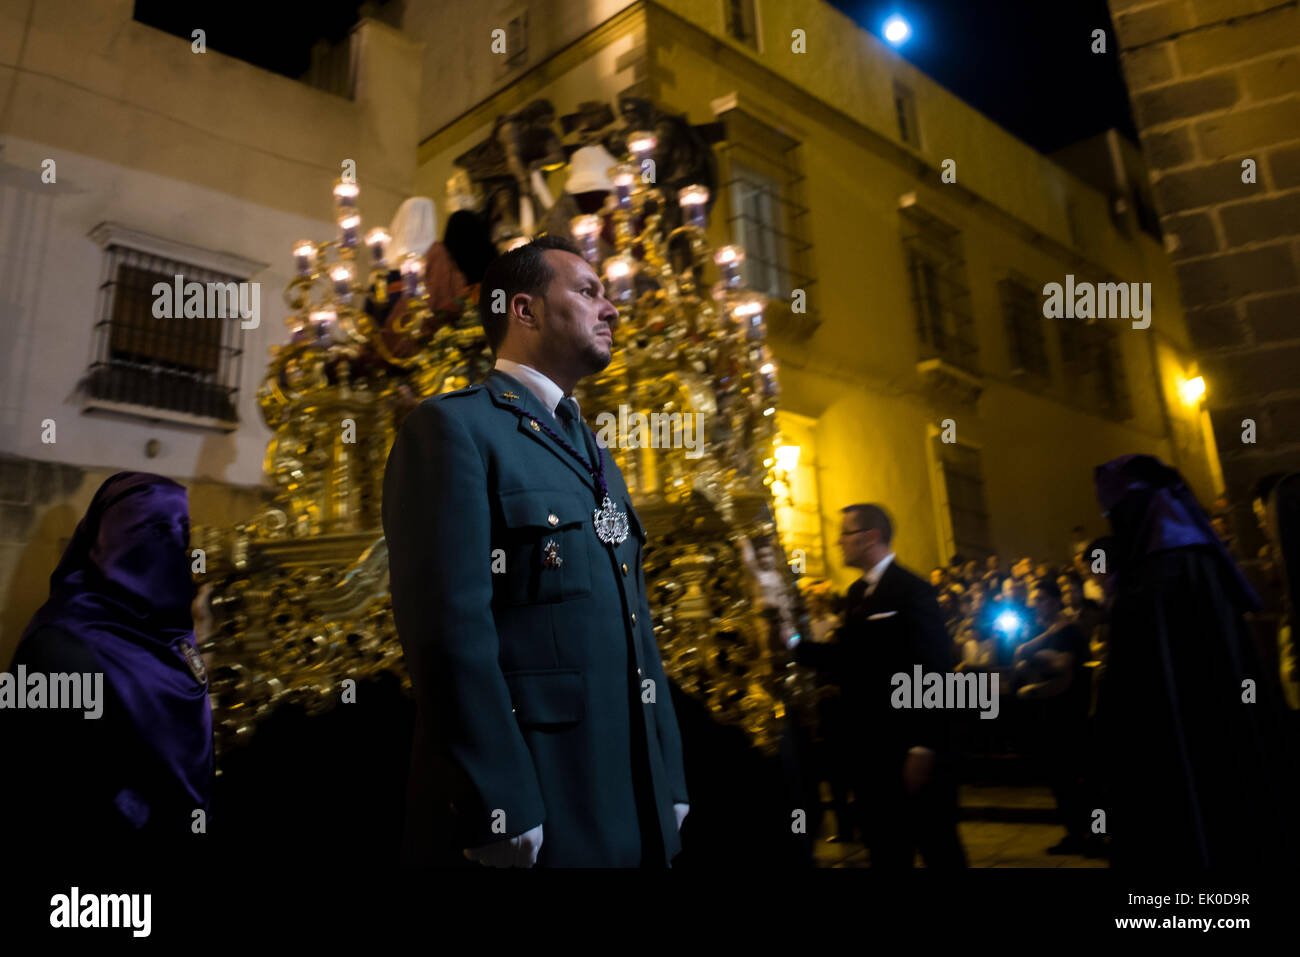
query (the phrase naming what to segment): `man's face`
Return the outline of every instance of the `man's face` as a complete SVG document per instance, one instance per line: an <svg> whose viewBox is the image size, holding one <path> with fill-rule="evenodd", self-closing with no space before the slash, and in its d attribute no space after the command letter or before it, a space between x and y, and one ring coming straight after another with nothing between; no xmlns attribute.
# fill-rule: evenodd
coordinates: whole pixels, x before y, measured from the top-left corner
<svg viewBox="0 0 1300 957"><path fill-rule="evenodd" d="M859 517L852 513L843 513L842 518L842 526L839 543L845 566L864 569L871 567L867 563L867 553L869 546L880 536L877 530L864 530L858 525Z"/></svg>
<svg viewBox="0 0 1300 957"><path fill-rule="evenodd" d="M942 586L946 576L944 570L940 568L934 568L930 574L930 582L933 587L938 588Z"/></svg>
<svg viewBox="0 0 1300 957"><path fill-rule="evenodd" d="M543 254L554 274L539 308L533 308L541 337L541 348L551 365L580 379L606 369L612 358L612 336L619 319L617 310L605 296L601 281L589 264L579 256L562 250L545 250Z"/></svg>
<svg viewBox="0 0 1300 957"><path fill-rule="evenodd" d="M1053 597L1040 590L1034 589L1028 597L1028 605L1034 612L1039 626L1046 628L1054 622L1060 611L1060 607Z"/></svg>

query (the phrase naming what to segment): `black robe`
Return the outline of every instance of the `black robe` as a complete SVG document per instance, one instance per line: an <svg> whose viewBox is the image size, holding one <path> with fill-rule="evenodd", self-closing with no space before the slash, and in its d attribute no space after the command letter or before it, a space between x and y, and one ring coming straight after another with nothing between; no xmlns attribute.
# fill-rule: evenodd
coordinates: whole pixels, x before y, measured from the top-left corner
<svg viewBox="0 0 1300 957"><path fill-rule="evenodd" d="M88 720L79 709L0 709L0 755L7 771L0 793L0 818L7 833L6 845L16 858L35 853L38 860L77 860L105 866L144 858L180 856L199 846L203 836L192 829L194 802L137 729L111 682L102 682L102 715ZM14 675L22 664L28 673L96 673L103 667L85 642L60 627L46 625L37 629L22 642L9 669Z"/></svg>
<svg viewBox="0 0 1300 957"><path fill-rule="evenodd" d="M1097 716L1109 797L1104 801L1114 866L1186 868L1256 867L1296 860L1290 817L1295 809L1285 804L1279 703L1274 682L1260 663L1240 607L1214 548L1201 545L1145 554L1116 594L1111 616L1108 667L1099 692ZM1247 678L1254 682L1256 702L1243 702Z"/></svg>

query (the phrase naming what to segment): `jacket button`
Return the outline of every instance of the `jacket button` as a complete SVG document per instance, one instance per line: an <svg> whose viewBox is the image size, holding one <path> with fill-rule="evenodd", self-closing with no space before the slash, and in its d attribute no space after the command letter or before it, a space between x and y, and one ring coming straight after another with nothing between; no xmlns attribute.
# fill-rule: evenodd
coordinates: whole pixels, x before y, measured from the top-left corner
<svg viewBox="0 0 1300 957"><path fill-rule="evenodd" d="M638 668L637 671L638 676L642 676L644 671L640 668Z"/></svg>
<svg viewBox="0 0 1300 957"><path fill-rule="evenodd" d="M636 624L637 618L636 614L632 612L631 617L631 622L632 624Z"/></svg>
<svg viewBox="0 0 1300 957"><path fill-rule="evenodd" d="M549 513L547 520L549 525L554 526L558 525L559 520L557 515L553 513Z"/></svg>
<svg viewBox="0 0 1300 957"><path fill-rule="evenodd" d="M623 575L627 577L628 571L628 567L626 563L622 563L621 568Z"/></svg>
<svg viewBox="0 0 1300 957"><path fill-rule="evenodd" d="M540 432L540 428L539 424L535 421L530 420L530 425L535 432Z"/></svg>

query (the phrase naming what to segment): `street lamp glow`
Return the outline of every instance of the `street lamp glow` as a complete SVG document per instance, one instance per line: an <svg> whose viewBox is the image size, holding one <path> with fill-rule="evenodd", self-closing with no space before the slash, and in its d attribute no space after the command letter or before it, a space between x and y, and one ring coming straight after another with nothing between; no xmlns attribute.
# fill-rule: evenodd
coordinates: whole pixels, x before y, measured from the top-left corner
<svg viewBox="0 0 1300 957"><path fill-rule="evenodd" d="M1180 389L1182 398L1186 405L1194 407L1205 394L1206 389L1204 377L1199 376L1182 382Z"/></svg>
<svg viewBox="0 0 1300 957"><path fill-rule="evenodd" d="M889 17L885 22L883 28L885 39L894 46L900 46L911 36L912 30L907 21L899 15L895 14Z"/></svg>

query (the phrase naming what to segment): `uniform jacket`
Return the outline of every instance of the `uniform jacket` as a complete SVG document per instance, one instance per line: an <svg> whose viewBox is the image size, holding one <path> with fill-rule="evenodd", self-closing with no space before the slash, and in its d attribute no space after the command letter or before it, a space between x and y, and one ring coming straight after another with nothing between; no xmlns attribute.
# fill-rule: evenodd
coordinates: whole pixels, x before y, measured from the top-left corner
<svg viewBox="0 0 1300 957"><path fill-rule="evenodd" d="M680 849L673 803L688 803L678 727L652 627L642 566L645 533L618 468L602 448L609 497L629 515L629 537L619 545L605 545L595 534L596 483L587 470L514 408L521 408L561 435L561 426L525 386L496 370L480 385L424 400L402 425L386 466L383 508L395 621L417 697L419 715L413 749L404 858L409 863L437 863L443 855L544 827L538 866L638 866L642 852L637 807L645 807L658 846L645 849L648 860L668 862Z"/></svg>

